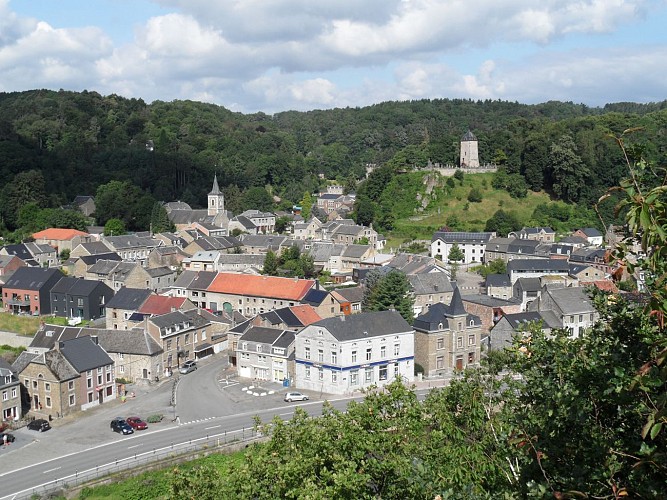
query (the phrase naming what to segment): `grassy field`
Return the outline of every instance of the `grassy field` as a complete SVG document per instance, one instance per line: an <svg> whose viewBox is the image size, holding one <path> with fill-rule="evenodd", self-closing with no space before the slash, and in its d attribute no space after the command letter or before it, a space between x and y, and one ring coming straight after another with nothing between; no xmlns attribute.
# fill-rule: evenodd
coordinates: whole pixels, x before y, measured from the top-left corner
<svg viewBox="0 0 667 500"><path fill-rule="evenodd" d="M16 315L4 312L0 312L0 331L5 331L17 333L21 335L33 336L39 328L40 324L42 320L49 324L61 325L65 326L68 324L66 318L48 316L40 317L20 315ZM85 326L88 324L84 322L79 326Z"/></svg>
<svg viewBox="0 0 667 500"><path fill-rule="evenodd" d="M170 498L170 481L175 469L186 471L202 465L213 465L223 477L230 466L243 460L243 451L230 454L215 454L178 465L152 471L145 472L121 481L82 489L80 495L76 498L90 500L114 500L118 499L133 500L157 500Z"/></svg>
<svg viewBox="0 0 667 500"><path fill-rule="evenodd" d="M513 213L522 221L527 222L531 217L537 205L551 201L549 195L545 193L536 193L529 190L526 198L520 199L511 198L506 191L497 190L491 187L491 183L494 173L483 173L472 175L466 175L462 184L457 181L455 187L446 195L443 190L436 190L437 198L431 202L425 212L407 219L397 220L393 231L388 235L387 248L396 248L402 243L415 239L430 240L433 233L446 224L452 216L458 220L458 230L467 231L483 231L487 220L499 209ZM467 201L468 195L473 188L477 188L482 193L482 203L472 203Z"/></svg>

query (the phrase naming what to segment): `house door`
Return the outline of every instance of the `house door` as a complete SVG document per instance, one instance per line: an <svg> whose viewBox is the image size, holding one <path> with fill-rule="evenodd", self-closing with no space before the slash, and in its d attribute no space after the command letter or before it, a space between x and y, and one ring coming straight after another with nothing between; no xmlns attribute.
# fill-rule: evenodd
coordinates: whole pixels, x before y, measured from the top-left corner
<svg viewBox="0 0 667 500"><path fill-rule="evenodd" d="M36 410L40 409L39 397L38 395L34 395L33 398L34 405L34 409Z"/></svg>
<svg viewBox="0 0 667 500"><path fill-rule="evenodd" d="M461 356L457 356L455 366L457 371L458 370L463 370L463 357Z"/></svg>
<svg viewBox="0 0 667 500"><path fill-rule="evenodd" d="M99 404L102 404L103 402L103 395L104 391L103 390L99 390L98 393L98 400Z"/></svg>
<svg viewBox="0 0 667 500"><path fill-rule="evenodd" d="M144 368L142 372L142 375L144 379L147 379L148 377L148 372L146 368Z"/></svg>

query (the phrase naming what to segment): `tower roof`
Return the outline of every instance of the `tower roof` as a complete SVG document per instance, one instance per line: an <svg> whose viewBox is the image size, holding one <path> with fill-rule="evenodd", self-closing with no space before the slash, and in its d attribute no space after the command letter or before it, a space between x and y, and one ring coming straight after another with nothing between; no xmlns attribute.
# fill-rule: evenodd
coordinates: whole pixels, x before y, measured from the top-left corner
<svg viewBox="0 0 667 500"><path fill-rule="evenodd" d="M219 188L217 178L217 174L214 174L214 178L213 185L211 192L210 191L209 195L217 195L221 194L221 192Z"/></svg>
<svg viewBox="0 0 667 500"><path fill-rule="evenodd" d="M464 141L477 141L477 140L476 136L472 133L470 129L468 129L468 131L462 136L461 140Z"/></svg>

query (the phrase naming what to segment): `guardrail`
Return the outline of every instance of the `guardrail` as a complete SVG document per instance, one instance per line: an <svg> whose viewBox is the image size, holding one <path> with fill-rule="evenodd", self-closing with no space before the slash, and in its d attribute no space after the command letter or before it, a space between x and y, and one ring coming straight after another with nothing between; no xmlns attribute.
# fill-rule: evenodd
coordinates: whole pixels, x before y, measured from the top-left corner
<svg viewBox="0 0 667 500"><path fill-rule="evenodd" d="M244 428L240 430L226 432L178 443L172 443L168 446L134 454L133 456L113 460L107 463L95 466L91 468L61 477L57 477L43 484L1 498L9 498L19 500L34 498L49 498L54 494L100 479L110 476L129 469L135 469L143 472L140 466L152 463L158 463L168 465L184 461L189 456L208 451L218 450L251 442L264 437L252 428Z"/></svg>

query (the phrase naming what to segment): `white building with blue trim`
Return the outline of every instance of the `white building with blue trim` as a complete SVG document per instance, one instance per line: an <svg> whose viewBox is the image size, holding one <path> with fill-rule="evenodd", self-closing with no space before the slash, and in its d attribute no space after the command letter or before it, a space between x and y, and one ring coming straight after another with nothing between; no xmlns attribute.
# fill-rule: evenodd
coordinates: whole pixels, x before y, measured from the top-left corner
<svg viewBox="0 0 667 500"><path fill-rule="evenodd" d="M374 385L380 387L399 378L405 383L410 384L414 379L414 330L397 311L381 311L329 318L309 325L295 336L295 386L300 389L330 394L347 394L367 388Z"/></svg>

